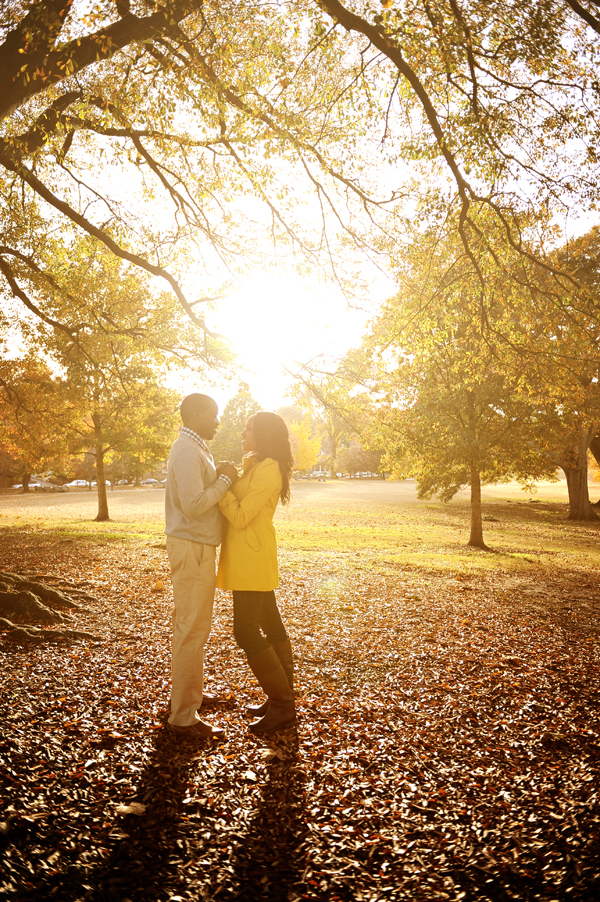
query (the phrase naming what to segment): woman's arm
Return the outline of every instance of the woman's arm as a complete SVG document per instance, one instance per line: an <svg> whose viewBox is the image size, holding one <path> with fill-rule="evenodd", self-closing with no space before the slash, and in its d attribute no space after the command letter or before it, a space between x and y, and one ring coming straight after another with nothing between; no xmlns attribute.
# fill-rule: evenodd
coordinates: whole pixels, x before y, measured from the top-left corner
<svg viewBox="0 0 600 902"><path fill-rule="evenodd" d="M267 459L256 466L252 473L252 476L248 490L240 501L231 491L226 491L220 502L220 510L235 529L243 529L254 519L270 498L281 490L282 481L278 463L272 459Z"/></svg>

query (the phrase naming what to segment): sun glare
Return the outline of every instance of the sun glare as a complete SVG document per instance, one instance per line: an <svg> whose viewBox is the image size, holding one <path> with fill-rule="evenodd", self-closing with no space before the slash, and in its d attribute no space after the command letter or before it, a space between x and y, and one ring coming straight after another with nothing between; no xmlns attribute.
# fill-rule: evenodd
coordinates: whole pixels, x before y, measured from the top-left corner
<svg viewBox="0 0 600 902"><path fill-rule="evenodd" d="M348 309L345 299L330 286L311 286L296 277L255 276L243 288L221 301L211 320L211 326L230 340L234 351L239 355L240 370L239 381L247 382L257 401L268 410L283 405L292 380L288 371L296 372L300 365L322 354L338 356L359 343L371 311ZM237 391L237 385L223 390L219 406Z"/></svg>

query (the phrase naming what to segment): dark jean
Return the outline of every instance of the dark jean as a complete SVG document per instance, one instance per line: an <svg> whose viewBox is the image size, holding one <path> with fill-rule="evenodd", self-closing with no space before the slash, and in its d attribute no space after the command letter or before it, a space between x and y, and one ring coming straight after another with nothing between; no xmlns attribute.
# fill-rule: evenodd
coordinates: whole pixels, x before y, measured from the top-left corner
<svg viewBox="0 0 600 902"><path fill-rule="evenodd" d="M275 592L233 591L234 627L234 636L237 643L245 652L248 658L252 657L262 652L274 643L285 642L288 638L276 603Z"/></svg>

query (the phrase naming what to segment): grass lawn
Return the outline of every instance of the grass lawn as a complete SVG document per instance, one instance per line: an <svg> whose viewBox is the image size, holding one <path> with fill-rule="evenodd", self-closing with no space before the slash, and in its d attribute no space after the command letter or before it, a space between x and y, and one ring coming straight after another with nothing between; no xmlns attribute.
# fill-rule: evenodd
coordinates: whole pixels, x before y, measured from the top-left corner
<svg viewBox="0 0 600 902"><path fill-rule="evenodd" d="M111 523L94 524L95 494L0 495L0 569L34 574L92 594L71 624L96 635L97 640L20 646L4 635L0 651L7 689L1 695L0 847L3 856L0 889L9 898L28 900L272 900L595 900L600 897L599 790L599 526L567 522L565 484L543 484L531 501L516 485L484 490L485 537L492 553L467 549L469 502L463 494L448 504L416 501L413 483L342 481L295 483L293 504L277 513L281 571L279 598L297 657L298 729L260 741L247 732L244 704L259 699L259 690L231 636L231 608L228 593L218 592L207 654L207 685L221 694L223 703L206 717L227 727L227 741L219 746L173 741L165 731L169 686L170 585L162 527L162 490L109 492ZM118 807L133 802L146 806L136 815Z"/></svg>

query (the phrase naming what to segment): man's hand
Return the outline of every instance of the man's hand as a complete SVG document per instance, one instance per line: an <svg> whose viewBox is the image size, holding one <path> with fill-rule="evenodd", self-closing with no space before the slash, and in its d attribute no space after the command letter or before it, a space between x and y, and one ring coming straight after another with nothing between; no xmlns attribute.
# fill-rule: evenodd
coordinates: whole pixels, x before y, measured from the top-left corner
<svg viewBox="0 0 600 902"><path fill-rule="evenodd" d="M231 480L232 484L239 478L239 475L237 469L233 463L229 462L219 462L216 468L217 476L225 475Z"/></svg>

